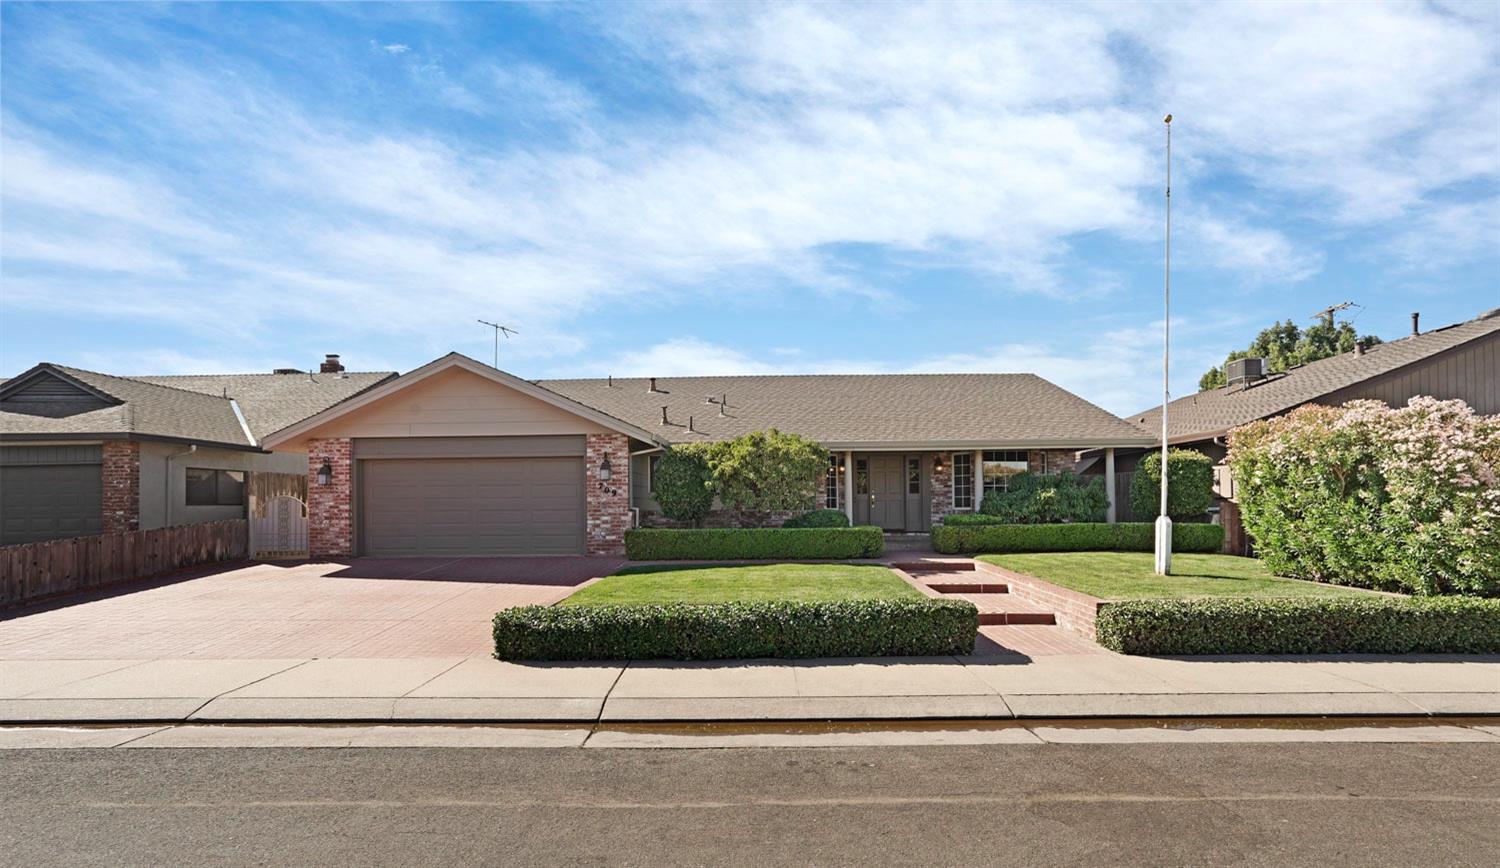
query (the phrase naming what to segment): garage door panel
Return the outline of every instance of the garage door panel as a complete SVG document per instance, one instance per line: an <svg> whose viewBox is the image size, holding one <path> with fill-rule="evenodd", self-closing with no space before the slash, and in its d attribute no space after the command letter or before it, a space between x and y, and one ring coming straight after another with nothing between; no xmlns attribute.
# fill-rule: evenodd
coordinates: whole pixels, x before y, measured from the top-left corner
<svg viewBox="0 0 1500 868"><path fill-rule="evenodd" d="M102 532L102 484L100 466L96 464L25 465L0 467L0 545L94 535Z"/></svg>
<svg viewBox="0 0 1500 868"><path fill-rule="evenodd" d="M363 551L373 555L420 554L575 554L583 551L583 466L580 458L508 458L500 459L398 459L366 460L361 464Z"/></svg>

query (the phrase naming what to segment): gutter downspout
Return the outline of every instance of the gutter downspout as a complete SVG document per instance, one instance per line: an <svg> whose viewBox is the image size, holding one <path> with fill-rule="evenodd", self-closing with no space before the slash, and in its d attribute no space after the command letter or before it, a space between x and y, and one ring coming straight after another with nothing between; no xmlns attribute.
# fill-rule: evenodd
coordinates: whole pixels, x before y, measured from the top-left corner
<svg viewBox="0 0 1500 868"><path fill-rule="evenodd" d="M164 522L163 527L172 527L172 505L173 459L193 454L197 451L197 444L192 444L184 451L168 454L165 458Z"/></svg>

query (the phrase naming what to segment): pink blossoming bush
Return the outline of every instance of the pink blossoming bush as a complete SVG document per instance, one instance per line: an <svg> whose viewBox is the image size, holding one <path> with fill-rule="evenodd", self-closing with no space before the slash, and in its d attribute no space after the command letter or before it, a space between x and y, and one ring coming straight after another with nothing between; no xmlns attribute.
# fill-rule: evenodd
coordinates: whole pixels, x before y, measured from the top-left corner
<svg viewBox="0 0 1500 868"><path fill-rule="evenodd" d="M1243 520L1267 566L1279 574L1328 582L1421 594L1462 594L1500 597L1500 416L1477 416L1464 402L1417 397L1395 410L1378 401L1358 400L1337 408L1308 406L1281 417L1246 425L1231 433L1229 461L1237 485Z"/></svg>

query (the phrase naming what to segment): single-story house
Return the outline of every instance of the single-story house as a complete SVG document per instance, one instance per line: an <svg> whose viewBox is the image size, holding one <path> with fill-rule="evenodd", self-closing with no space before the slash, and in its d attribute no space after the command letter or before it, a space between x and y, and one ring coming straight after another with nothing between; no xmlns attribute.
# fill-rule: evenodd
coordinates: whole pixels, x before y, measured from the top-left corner
<svg viewBox="0 0 1500 868"><path fill-rule="evenodd" d="M776 376L540 380L532 382L455 353L349 396L258 440L262 449L299 456L308 470L309 542L312 556L619 553L627 527L661 522L650 492L651 458L672 444L712 441L774 427L814 439L833 452L822 503L845 511L855 523L874 524L894 532L922 532L949 513L975 511L985 491L1004 487L1015 472L1072 469L1079 450L1147 447L1152 435L1031 374Z"/></svg>
<svg viewBox="0 0 1500 868"><path fill-rule="evenodd" d="M1226 530L1226 550L1247 554L1250 548L1236 515L1234 482L1224 462L1229 431L1250 422L1281 415L1307 403L1336 406L1355 399L1374 399L1399 407L1415 396L1463 400L1480 414L1500 414L1500 311L1498 307L1473 319L1423 332L1414 313L1412 332L1407 337L1313 362L1249 381L1232 383L1172 401L1168 406L1168 444L1200 451L1216 460L1215 489ZM1160 442L1161 406L1127 418ZM1145 449L1118 450L1114 459L1116 473L1128 479ZM1085 475L1105 473L1106 457L1101 449L1083 453L1079 471ZM1121 511L1128 515L1128 492ZM1136 520L1150 520L1151 516L1128 516Z"/></svg>
<svg viewBox="0 0 1500 868"><path fill-rule="evenodd" d="M290 368L267 374L121 377L44 362L0 384L0 545L192 524L247 516L247 484L253 475L294 474L299 482L307 472L304 456L266 451L260 443L266 435L396 376L394 372L346 373L335 355L327 357L317 373Z"/></svg>

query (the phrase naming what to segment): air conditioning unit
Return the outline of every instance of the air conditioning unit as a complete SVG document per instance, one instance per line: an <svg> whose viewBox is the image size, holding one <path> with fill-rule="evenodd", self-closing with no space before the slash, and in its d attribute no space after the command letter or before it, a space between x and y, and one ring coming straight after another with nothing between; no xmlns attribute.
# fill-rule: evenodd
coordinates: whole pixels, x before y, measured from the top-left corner
<svg viewBox="0 0 1500 868"><path fill-rule="evenodd" d="M1226 379L1229 384L1242 383L1265 379L1267 375L1268 365L1268 360L1264 358L1245 358L1227 362Z"/></svg>

